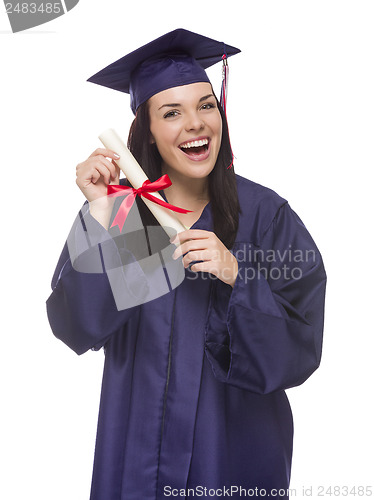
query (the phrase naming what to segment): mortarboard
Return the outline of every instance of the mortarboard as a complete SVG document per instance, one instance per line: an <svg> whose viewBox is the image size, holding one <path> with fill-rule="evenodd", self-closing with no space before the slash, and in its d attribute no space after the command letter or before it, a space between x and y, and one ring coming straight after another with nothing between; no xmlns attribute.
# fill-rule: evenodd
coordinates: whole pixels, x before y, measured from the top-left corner
<svg viewBox="0 0 374 500"><path fill-rule="evenodd" d="M220 61L224 62L224 74L226 74L227 62L227 57L237 54L240 50L226 44L184 29L176 29L139 48L111 64L89 78L88 81L116 90L130 94L131 100L131 108L134 114L140 105L156 94L169 88L200 82L210 82L205 69ZM223 92L225 93L226 79L224 79Z"/></svg>

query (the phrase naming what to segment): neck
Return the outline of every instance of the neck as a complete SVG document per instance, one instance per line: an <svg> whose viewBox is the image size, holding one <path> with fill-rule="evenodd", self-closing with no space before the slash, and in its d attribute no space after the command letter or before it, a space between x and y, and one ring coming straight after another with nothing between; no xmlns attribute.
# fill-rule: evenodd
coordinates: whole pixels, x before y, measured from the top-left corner
<svg viewBox="0 0 374 500"><path fill-rule="evenodd" d="M168 174L172 184L166 191L167 198L170 203L182 206L185 205L192 209L197 205L205 204L209 201L208 178L189 178L175 171L163 166L162 171L163 174Z"/></svg>

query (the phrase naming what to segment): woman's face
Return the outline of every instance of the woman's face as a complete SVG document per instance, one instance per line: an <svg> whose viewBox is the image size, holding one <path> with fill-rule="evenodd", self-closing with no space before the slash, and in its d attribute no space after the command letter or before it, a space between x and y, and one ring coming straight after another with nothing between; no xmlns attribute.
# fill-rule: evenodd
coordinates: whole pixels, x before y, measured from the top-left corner
<svg viewBox="0 0 374 500"><path fill-rule="evenodd" d="M221 145L222 127L222 122L219 110L210 84L205 82L170 88L151 97L149 102L150 129L154 141L163 160L163 169L164 173L174 172L190 178L206 178L214 168Z"/></svg>

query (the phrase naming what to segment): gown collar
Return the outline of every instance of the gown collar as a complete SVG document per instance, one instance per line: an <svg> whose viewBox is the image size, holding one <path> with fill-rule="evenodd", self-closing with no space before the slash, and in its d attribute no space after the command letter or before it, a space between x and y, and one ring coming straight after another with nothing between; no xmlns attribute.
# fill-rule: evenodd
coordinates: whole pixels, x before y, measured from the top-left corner
<svg viewBox="0 0 374 500"><path fill-rule="evenodd" d="M209 201L205 206L199 218L190 228L191 229L200 229L210 231L214 230L213 229L213 221L211 207L211 202ZM160 194L166 202L168 202L167 198L163 190L158 191Z"/></svg>

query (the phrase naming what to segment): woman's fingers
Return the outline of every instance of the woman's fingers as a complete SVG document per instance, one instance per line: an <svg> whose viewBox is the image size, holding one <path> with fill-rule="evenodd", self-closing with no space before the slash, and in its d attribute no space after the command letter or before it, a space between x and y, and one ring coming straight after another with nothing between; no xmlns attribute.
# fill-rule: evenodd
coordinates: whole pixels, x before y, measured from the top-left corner
<svg viewBox="0 0 374 500"><path fill-rule="evenodd" d="M100 163L96 165L93 171L93 173L96 177L98 171L107 186L110 183L111 179L111 172L107 165L104 163Z"/></svg>
<svg viewBox="0 0 374 500"><path fill-rule="evenodd" d="M176 248L173 254L173 258L176 259L183 256L183 262L185 268L192 262L201 260L208 261L220 261L222 258L222 249L217 248L215 235L212 233L213 237L207 237L206 231L203 232L204 239L195 239L186 241Z"/></svg>
<svg viewBox="0 0 374 500"><path fill-rule="evenodd" d="M100 159L103 165L108 169L109 173L109 181L105 183L107 183L108 185L111 180L115 180L117 177L117 172L116 168L111 161L110 161L106 158L102 156L101 155Z"/></svg>
<svg viewBox="0 0 374 500"><path fill-rule="evenodd" d="M85 185L88 186L90 183L91 180L91 183L96 184L99 179L100 179L101 175L100 171L96 169L95 169L92 171L91 178L87 177Z"/></svg>
<svg viewBox="0 0 374 500"><path fill-rule="evenodd" d="M238 263L235 257L227 248L219 238L213 232L202 230L189 230L179 233L172 241L172 243L181 242L174 252L173 257L175 259L183 256L183 263L184 267L188 267L193 261L194 263L190 268L194 273L199 271L211 273L227 284L234 285L238 271Z"/></svg>
<svg viewBox="0 0 374 500"><path fill-rule="evenodd" d="M120 169L117 163L113 160L112 163L114 165L115 169L116 175L114 179L114 182L119 183L120 171Z"/></svg>
<svg viewBox="0 0 374 500"><path fill-rule="evenodd" d="M213 256L211 251L207 250L196 250L194 251L190 251L184 256L183 261L184 267L188 267L191 263L191 262L202 261L209 261L214 260L214 256Z"/></svg>
<svg viewBox="0 0 374 500"><path fill-rule="evenodd" d="M214 275L218 277L218 269L212 266L210 261L200 261L202 262L197 262L192 265L190 269L194 272L207 272Z"/></svg>
<svg viewBox="0 0 374 500"><path fill-rule="evenodd" d="M82 163L77 166L77 177L85 184L87 184L87 181L92 178L95 184L98 181L100 176L97 175L97 171L101 174L105 183L108 184L113 180L115 180L119 177L118 174L118 169L108 159L101 155L94 157L89 157L89 159Z"/></svg>
<svg viewBox="0 0 374 500"><path fill-rule="evenodd" d="M214 233L200 229L189 229L186 231L184 231L176 235L171 241L171 242L175 244L179 243L179 245L172 256L176 259L181 256L192 250L203 250L207 248L211 243L209 240Z"/></svg>
<svg viewBox="0 0 374 500"><path fill-rule="evenodd" d="M107 195L107 186L111 183L119 183L119 166L113 162L120 157L113 151L102 148L98 148L83 162L77 165L76 170L76 183L89 202Z"/></svg>
<svg viewBox="0 0 374 500"><path fill-rule="evenodd" d="M169 240L173 243L177 242L181 244L186 241L188 240L195 239L202 239L209 238L209 237L212 233L208 231L204 230L194 229L191 229L180 232L172 238Z"/></svg>
<svg viewBox="0 0 374 500"><path fill-rule="evenodd" d="M184 255L193 250L202 250L206 248L206 243L205 245L200 241L195 242L197 241L191 242L189 241L185 243L177 247L178 248L174 251L173 258L176 259Z"/></svg>
<svg viewBox="0 0 374 500"><path fill-rule="evenodd" d="M99 148L95 150L89 157L90 158L101 155L105 157L108 157L114 160L119 159L120 157L117 153L111 150L103 148Z"/></svg>
<svg viewBox="0 0 374 500"><path fill-rule="evenodd" d="M98 161L105 165L109 171L111 179L108 180L107 174L105 172L104 178L107 184L119 178L119 168L117 164L114 165L114 160L120 158L118 154L111 150L106 149L102 148L98 148L91 154L87 160L89 163L91 158L95 161ZM109 157L112 161L108 160Z"/></svg>

